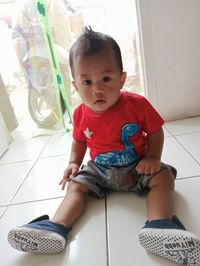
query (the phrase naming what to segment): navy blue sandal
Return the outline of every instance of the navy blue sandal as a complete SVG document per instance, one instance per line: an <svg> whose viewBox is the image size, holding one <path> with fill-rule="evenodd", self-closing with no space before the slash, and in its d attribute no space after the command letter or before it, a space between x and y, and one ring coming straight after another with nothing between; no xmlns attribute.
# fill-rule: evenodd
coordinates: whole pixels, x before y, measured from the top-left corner
<svg viewBox="0 0 200 266"><path fill-rule="evenodd" d="M27 224L13 228L8 234L8 241L11 246L16 249L21 251L34 253L45 254L52 254L59 253L65 248L67 236L71 229L66 229L64 226L51 222L48 215L44 215L37 218Z"/></svg>
<svg viewBox="0 0 200 266"><path fill-rule="evenodd" d="M170 260L179 264L185 265L200 266L200 238L194 234L186 230L184 226L176 216L173 216L172 220L168 219L147 221L144 226L139 233L139 241L142 247L151 252L162 257Z"/></svg>

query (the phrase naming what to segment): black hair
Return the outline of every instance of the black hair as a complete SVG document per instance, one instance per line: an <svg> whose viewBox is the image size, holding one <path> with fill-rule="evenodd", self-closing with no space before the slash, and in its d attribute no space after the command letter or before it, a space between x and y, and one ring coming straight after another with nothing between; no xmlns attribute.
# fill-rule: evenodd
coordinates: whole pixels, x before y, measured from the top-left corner
<svg viewBox="0 0 200 266"><path fill-rule="evenodd" d="M83 56L92 55L98 53L107 48L110 47L113 49L115 56L116 54L116 59L119 65L119 66L121 73L123 70L123 66L121 52L120 48L116 41L110 36L102 33L93 31L91 27L90 26L84 28L83 32L72 46L69 53L69 62L72 74L73 76L74 72L74 67L73 63L75 58L80 55Z"/></svg>

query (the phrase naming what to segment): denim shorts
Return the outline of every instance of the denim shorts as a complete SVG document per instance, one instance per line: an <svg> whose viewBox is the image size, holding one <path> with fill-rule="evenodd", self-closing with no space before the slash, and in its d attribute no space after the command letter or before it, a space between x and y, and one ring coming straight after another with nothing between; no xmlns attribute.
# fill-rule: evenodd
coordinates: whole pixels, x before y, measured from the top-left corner
<svg viewBox="0 0 200 266"><path fill-rule="evenodd" d="M138 174L136 170L137 162L133 164L127 166L119 167L112 167L106 168L102 167L94 162L95 161L90 160L86 165L83 165L75 177L71 177L70 179L75 182L82 184L90 190L89 195L99 198L103 197L109 193L115 191L127 191L134 192L139 195L147 194L148 190L148 181L155 175ZM177 174L176 169L172 166L167 164L161 163L161 169L169 169L172 173L175 179ZM128 175L131 175L132 179L128 184L124 185L123 182Z"/></svg>

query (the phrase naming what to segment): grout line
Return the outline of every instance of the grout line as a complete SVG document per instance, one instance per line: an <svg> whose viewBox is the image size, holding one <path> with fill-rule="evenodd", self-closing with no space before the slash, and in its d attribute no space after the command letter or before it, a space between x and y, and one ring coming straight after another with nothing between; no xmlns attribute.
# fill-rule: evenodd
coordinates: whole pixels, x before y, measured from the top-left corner
<svg viewBox="0 0 200 266"><path fill-rule="evenodd" d="M65 152L67 153L62 153L53 155L49 155L42 157L41 157L34 159L22 160L13 162L1 163L0 162L0 166L10 165L22 163L27 162L29 162L40 159L43 160L41 159L46 159L51 158L63 156L70 155L70 153Z"/></svg>
<svg viewBox="0 0 200 266"><path fill-rule="evenodd" d="M169 134L170 132L171 136L175 137L178 136L182 136L191 134L195 134L200 133L200 130L187 132L183 133L174 133L171 131L169 131L171 130L165 127L165 130L167 130Z"/></svg>
<svg viewBox="0 0 200 266"><path fill-rule="evenodd" d="M24 179L19 186L11 199L8 205L8 206L11 205L12 202L22 186L24 184L30 173L36 164L38 160L39 159L41 154L42 154L43 150L45 149L51 138L51 136L41 150L39 154L35 160L33 160L34 162L33 164L27 173Z"/></svg>
<svg viewBox="0 0 200 266"><path fill-rule="evenodd" d="M43 160L41 159L46 159L51 158L63 156L70 155L70 153L59 153L61 154L49 155L42 157L38 158L40 159Z"/></svg>
<svg viewBox="0 0 200 266"><path fill-rule="evenodd" d="M168 136L164 136L164 139L172 138L174 136L170 135Z"/></svg>
<svg viewBox="0 0 200 266"><path fill-rule="evenodd" d="M3 165L8 165L24 162L33 161L37 159L38 159L38 157L35 159L36 158L24 159L18 161L4 162L1 161L1 158L4 156L1 156L0 159L0 166ZM46 143L45 143L43 148L42 149L42 150L39 155L39 157L48 143L49 143L53 136L52 135L50 136L49 137ZM5 153L9 151L9 148L8 148ZM17 143L17 140L16 141Z"/></svg>
<svg viewBox="0 0 200 266"><path fill-rule="evenodd" d="M170 134L170 136L173 136L172 133L168 130L168 128L166 128L165 124L163 125L164 130L169 134ZM165 136L165 134L164 134L164 137L169 137L169 136ZM165 132L164 133L165 133Z"/></svg>
<svg viewBox="0 0 200 266"><path fill-rule="evenodd" d="M22 205L36 202L42 202L50 200L59 199L63 198L63 196L59 196L61 197L56 197L45 199L34 200L30 201L15 203L11 204L13 203L9 203L9 205L6 205L0 206L1 208L5 208L5 209L1 215L0 216L0 220L1 220L9 207L14 206Z"/></svg>
<svg viewBox="0 0 200 266"><path fill-rule="evenodd" d="M6 207L15 206L27 204L37 202L41 202L50 200L54 200L63 198L65 196L59 196L55 197L42 199L33 200L21 202L13 203L9 203L8 205L4 205L0 206L0 207L4 207L4 208Z"/></svg>
<svg viewBox="0 0 200 266"><path fill-rule="evenodd" d="M27 162L31 162L35 160L36 159L26 159L28 160L23 160L11 162L7 162L3 163L0 162L0 166L4 166L16 164Z"/></svg>
<svg viewBox="0 0 200 266"><path fill-rule="evenodd" d="M0 221L1 220L7 210L9 206L3 206L5 209L1 215L0 217ZM5 208L5 207L6 207L7 208Z"/></svg>
<svg viewBox="0 0 200 266"><path fill-rule="evenodd" d="M182 147L193 159L200 167L200 162L188 151L190 150L186 150L188 149L175 137L177 136L174 136L175 139Z"/></svg>
<svg viewBox="0 0 200 266"><path fill-rule="evenodd" d="M105 196L105 221L106 237L106 258L107 266L109 266L109 260L110 262L109 257L109 244L108 229L108 217L107 202L107 196Z"/></svg>
<svg viewBox="0 0 200 266"><path fill-rule="evenodd" d="M196 179L200 178L200 175L194 175L196 176L184 177L174 179L177 181L185 180Z"/></svg>
<svg viewBox="0 0 200 266"><path fill-rule="evenodd" d="M200 131L190 131L192 132L181 133L174 135L172 135L176 137L177 136L181 136L193 134L197 134L200 133Z"/></svg>

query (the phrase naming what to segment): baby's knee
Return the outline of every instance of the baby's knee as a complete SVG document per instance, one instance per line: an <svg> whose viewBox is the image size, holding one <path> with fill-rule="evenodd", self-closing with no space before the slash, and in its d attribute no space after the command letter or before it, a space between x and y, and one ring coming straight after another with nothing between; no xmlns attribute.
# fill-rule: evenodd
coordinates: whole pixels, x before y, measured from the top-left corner
<svg viewBox="0 0 200 266"><path fill-rule="evenodd" d="M73 192L81 193L86 194L89 192L89 189L85 186L84 185L77 182L75 182L71 180L68 185L67 193L68 191L68 193Z"/></svg>
<svg viewBox="0 0 200 266"><path fill-rule="evenodd" d="M150 188L156 186L161 186L167 189L174 190L174 176L172 172L169 169L165 168L164 168L157 174L152 177L149 183L149 186Z"/></svg>

